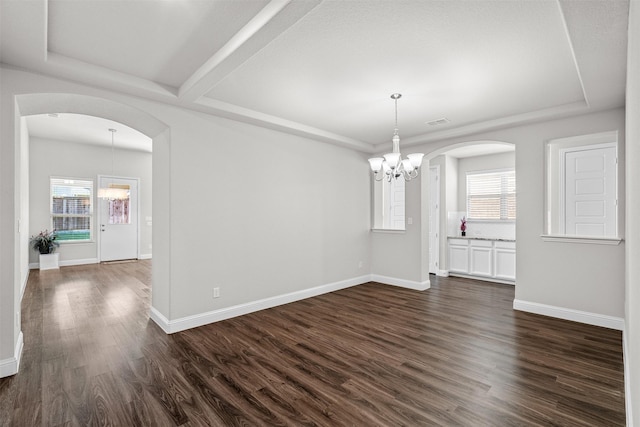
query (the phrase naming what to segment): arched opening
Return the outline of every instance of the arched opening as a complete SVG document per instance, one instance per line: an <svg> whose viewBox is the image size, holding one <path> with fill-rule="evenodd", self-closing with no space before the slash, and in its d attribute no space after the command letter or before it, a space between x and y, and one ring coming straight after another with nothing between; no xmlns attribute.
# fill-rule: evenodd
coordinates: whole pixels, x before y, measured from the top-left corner
<svg viewBox="0 0 640 427"><path fill-rule="evenodd" d="M459 252L450 249L449 240L453 237L461 237L460 220L469 216L467 182L468 176L508 175L508 169L515 171L515 144L502 141L488 140L464 141L463 142L443 147L425 156L424 164L423 196L428 200L423 205L425 212L422 220L428 223L429 232L425 233L423 245L429 255L422 258L423 270L438 276L446 276L450 274L474 276L469 253L472 249L460 248ZM480 272L480 278L507 283L515 283L515 218L506 220L504 211L497 220L481 219L466 223L465 238L510 241L503 245L509 249L482 249L482 254L485 258L486 269ZM497 258L508 260L505 271L498 271L496 264ZM515 188L514 193L509 203L509 216L515 213ZM505 205L507 197L503 197L502 204ZM493 202L500 204L500 200L494 198ZM454 243L466 243L456 239ZM452 266L458 261L461 265Z"/></svg>
<svg viewBox="0 0 640 427"><path fill-rule="evenodd" d="M28 228L29 186L24 184L28 177L28 168L29 146L25 126L25 117L33 115L70 113L97 117L121 123L144 134L152 140L153 148L152 158L153 166L152 178L154 183L152 191L152 201L154 216L152 238L154 243L153 252L154 261L152 271L152 311L168 316L169 310L170 263L169 214L171 198L169 176L170 129L166 124L146 112L121 103L101 98L82 95L62 93L38 93L15 96L15 184L15 221L19 226L19 237L15 239L13 263L14 279L12 283L3 283L2 286L12 287L12 294L16 295L13 316L16 333L21 329L19 323L21 294L26 283L24 271L26 259L28 272L29 240ZM21 336L17 341L21 347Z"/></svg>

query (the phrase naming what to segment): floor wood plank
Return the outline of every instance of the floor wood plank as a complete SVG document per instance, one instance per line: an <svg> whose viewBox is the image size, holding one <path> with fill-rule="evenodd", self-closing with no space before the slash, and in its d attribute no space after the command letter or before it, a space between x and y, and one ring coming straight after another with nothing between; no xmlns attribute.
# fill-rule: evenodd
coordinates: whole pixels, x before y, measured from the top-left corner
<svg viewBox="0 0 640 427"><path fill-rule="evenodd" d="M0 426L75 426L98 425L131 426L202 426L261 425L304 426L381 425L503 426L516 425L623 426L625 422L621 332L513 311L514 287L466 279L431 277L432 289L422 292L371 283L167 336L148 317L150 306L151 260L128 263L64 267L57 271L32 271L22 304L24 349L20 374L0 380Z"/></svg>

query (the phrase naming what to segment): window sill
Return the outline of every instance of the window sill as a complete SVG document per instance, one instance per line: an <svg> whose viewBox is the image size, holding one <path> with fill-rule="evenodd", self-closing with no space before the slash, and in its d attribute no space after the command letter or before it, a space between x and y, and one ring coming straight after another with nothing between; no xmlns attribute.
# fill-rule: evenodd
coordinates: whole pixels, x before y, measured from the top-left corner
<svg viewBox="0 0 640 427"><path fill-rule="evenodd" d="M396 229L384 229L374 228L370 230L375 233L379 233L396 234L405 234L406 230Z"/></svg>
<svg viewBox="0 0 640 427"><path fill-rule="evenodd" d="M579 236L557 235L541 235L542 240L546 242L574 243L583 244L589 244L612 245L618 245L624 240L621 238L607 237L583 237Z"/></svg>
<svg viewBox="0 0 640 427"><path fill-rule="evenodd" d="M92 244L96 243L95 240L70 240L66 241L57 241L59 242L61 246L66 245L75 245L88 244Z"/></svg>

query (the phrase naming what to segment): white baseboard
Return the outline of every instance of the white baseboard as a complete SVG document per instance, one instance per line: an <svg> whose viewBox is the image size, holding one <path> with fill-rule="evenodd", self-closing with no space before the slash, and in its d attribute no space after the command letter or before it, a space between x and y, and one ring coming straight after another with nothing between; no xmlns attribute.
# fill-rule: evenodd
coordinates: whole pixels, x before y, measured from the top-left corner
<svg viewBox="0 0 640 427"><path fill-rule="evenodd" d="M79 265L96 264L99 262L97 258L90 258L88 259L82 259L68 260L60 261L59 264L61 266L74 266Z"/></svg>
<svg viewBox="0 0 640 427"><path fill-rule="evenodd" d="M141 260L152 259L152 254L140 254L138 258L139 259Z"/></svg>
<svg viewBox="0 0 640 427"><path fill-rule="evenodd" d="M477 276L468 274L456 273L450 273L448 277L459 277L488 282L504 284L509 285L515 285L515 281L511 280L507 280L491 277Z"/></svg>
<svg viewBox="0 0 640 427"><path fill-rule="evenodd" d="M91 258L87 259L79 259L67 260L59 261L59 266L63 267L64 266L72 266L81 265L96 264L99 262L97 258ZM39 269L39 263L30 263L29 266L30 269Z"/></svg>
<svg viewBox="0 0 640 427"><path fill-rule="evenodd" d="M430 281L428 280L421 282L412 281L408 280L389 277L376 274L372 274L369 280L384 284L396 286L421 291L426 290L430 288Z"/></svg>
<svg viewBox="0 0 640 427"><path fill-rule="evenodd" d="M152 306L150 310L150 318L167 334L173 333L170 330L170 321L161 313L154 307Z"/></svg>
<svg viewBox="0 0 640 427"><path fill-rule="evenodd" d="M633 402L631 393L630 362L630 357L628 345L627 336L626 330L623 330L623 354L624 372L625 394L625 403L626 411L627 427L633 427L632 402Z"/></svg>
<svg viewBox="0 0 640 427"><path fill-rule="evenodd" d="M239 316L316 296L361 284L371 281L370 275L366 275L342 281L294 292L234 306L185 317L173 320L169 320L153 307L151 310L151 319L158 324L163 331L170 334L201 326Z"/></svg>
<svg viewBox="0 0 640 427"><path fill-rule="evenodd" d="M17 374L18 372L22 354L23 346L23 333L20 331L14 352L14 356L8 359L0 360L0 378L1 378Z"/></svg>
<svg viewBox="0 0 640 427"><path fill-rule="evenodd" d="M449 270L438 270L436 274L437 276L444 277L449 277Z"/></svg>
<svg viewBox="0 0 640 427"><path fill-rule="evenodd" d="M513 308L516 310L558 318L596 326L604 327L617 330L624 330L624 319L616 317L588 312L560 307L514 299Z"/></svg>

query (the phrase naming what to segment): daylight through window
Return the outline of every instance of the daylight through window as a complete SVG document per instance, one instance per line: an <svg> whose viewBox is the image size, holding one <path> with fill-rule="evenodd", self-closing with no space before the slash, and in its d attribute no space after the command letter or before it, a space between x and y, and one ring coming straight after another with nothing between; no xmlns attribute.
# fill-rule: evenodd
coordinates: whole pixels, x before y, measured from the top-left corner
<svg viewBox="0 0 640 427"><path fill-rule="evenodd" d="M66 178L50 178L51 192L51 214L52 228L57 232L58 240L62 242L69 241L92 241L93 204L93 181L89 180L81 180Z"/></svg>
<svg viewBox="0 0 640 427"><path fill-rule="evenodd" d="M516 186L515 169L508 170L473 173L467 173L466 177L467 181L467 218L471 220L515 220L516 216Z"/></svg>

